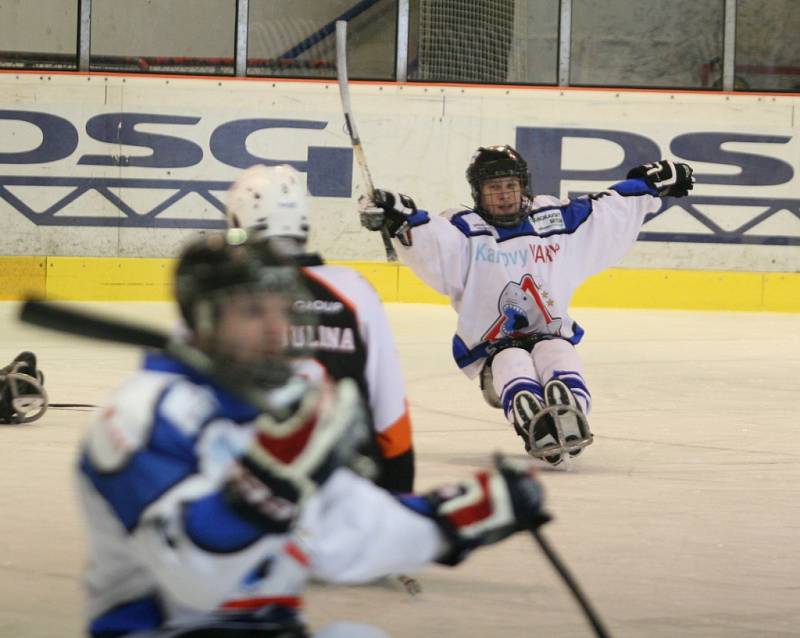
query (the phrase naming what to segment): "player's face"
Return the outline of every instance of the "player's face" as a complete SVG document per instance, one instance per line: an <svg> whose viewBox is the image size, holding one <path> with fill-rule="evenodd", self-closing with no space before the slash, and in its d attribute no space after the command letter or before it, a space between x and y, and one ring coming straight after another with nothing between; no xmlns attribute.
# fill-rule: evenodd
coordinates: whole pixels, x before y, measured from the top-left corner
<svg viewBox="0 0 800 638"><path fill-rule="evenodd" d="M481 185L481 203L484 210L495 216L509 216L517 214L521 206L522 191L520 180L515 177L499 177L486 180Z"/></svg>
<svg viewBox="0 0 800 638"><path fill-rule="evenodd" d="M234 295L223 306L217 329L217 339L220 347L231 360L241 363L255 363L281 354L286 346L286 337L290 326L288 298L278 293L242 293Z"/></svg>

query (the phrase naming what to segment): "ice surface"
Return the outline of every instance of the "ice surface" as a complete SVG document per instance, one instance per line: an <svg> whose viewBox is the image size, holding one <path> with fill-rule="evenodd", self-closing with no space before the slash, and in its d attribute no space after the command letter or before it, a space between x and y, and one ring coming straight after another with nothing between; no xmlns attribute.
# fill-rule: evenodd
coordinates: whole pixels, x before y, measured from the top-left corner
<svg viewBox="0 0 800 638"><path fill-rule="evenodd" d="M574 573L614 637L784 637L800 635L800 436L796 414L800 390L800 315L577 309L573 315L588 331L580 350L594 405L590 423L596 439L568 472L545 468L540 472L554 520L543 531ZM0 638L70 638L82 635L81 570L85 556L71 480L76 445L90 415L88 411L51 409L41 421L23 427L0 426ZM576 605L531 538L521 535L477 553L459 568L432 567L417 574L425 592L412 598L395 582L358 587L313 586L306 600L308 617L316 627L334 618L376 623L396 637L580 637L592 635ZM477 386L462 376L450 359L450 338L456 318L447 306L388 305L404 369L413 420L420 489L457 479L484 465L495 450L524 457L523 447L499 412L485 405ZM138 351L24 327L13 319L16 303L0 303L0 366L26 348L38 354L52 403L97 403L138 364ZM170 328L174 317L167 304L109 303L88 306Z"/></svg>

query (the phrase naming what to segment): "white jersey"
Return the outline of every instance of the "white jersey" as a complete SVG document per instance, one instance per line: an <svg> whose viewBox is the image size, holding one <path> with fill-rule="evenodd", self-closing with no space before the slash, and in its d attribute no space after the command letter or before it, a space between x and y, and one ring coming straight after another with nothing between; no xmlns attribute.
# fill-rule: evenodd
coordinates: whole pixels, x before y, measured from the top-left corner
<svg viewBox="0 0 800 638"><path fill-rule="evenodd" d="M411 424L399 357L384 308L372 285L357 272L344 266L325 264L317 255L303 255L295 258L305 284L311 294L311 300L300 302L302 310L314 312L316 319L316 326L293 326L289 346L297 350L310 349L313 356L298 367L298 372L312 378L327 377L335 381L348 377L356 381L368 406L380 457L379 485L393 491L412 492L414 468Z"/></svg>
<svg viewBox="0 0 800 638"><path fill-rule="evenodd" d="M453 341L453 355L458 366L472 379L478 374L487 357L511 341L530 335L551 335L578 344L584 331L567 313L574 290L588 277L618 262L635 241L646 215L657 210L661 204L653 188L642 179L629 179L601 193L569 200L540 195L534 198L532 213L517 226L509 228L491 226L475 211L451 209L435 217L420 209L409 218L411 247L394 240L398 255L426 284L449 297L458 315L457 331Z"/></svg>
<svg viewBox="0 0 800 638"><path fill-rule="evenodd" d="M148 355L144 368L121 387L94 420L81 451L78 481L90 542L87 578L89 636L124 635L174 624L191 623L211 613L220 616L258 612L260 620L282 623L301 610L303 590L310 575L338 582L364 582L394 572L412 570L435 559L445 546L435 522L400 504L386 492L345 469L339 469L309 501L293 534L269 534L230 508L221 488L233 463L252 441L255 410L166 356Z"/></svg>

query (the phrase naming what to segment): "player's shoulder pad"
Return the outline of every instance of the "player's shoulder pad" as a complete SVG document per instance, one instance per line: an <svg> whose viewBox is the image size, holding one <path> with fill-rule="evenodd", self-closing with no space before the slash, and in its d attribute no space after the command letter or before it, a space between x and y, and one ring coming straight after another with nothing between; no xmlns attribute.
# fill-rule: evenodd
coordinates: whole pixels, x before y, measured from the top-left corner
<svg viewBox="0 0 800 638"><path fill-rule="evenodd" d="M463 234L468 237L478 235L496 235L496 229L472 209L449 209L442 214L449 213L448 221Z"/></svg>
<svg viewBox="0 0 800 638"><path fill-rule="evenodd" d="M330 303L338 302L344 304L354 311L358 310L363 305L380 304L379 296L372 284L359 272L350 266L327 264L304 269L308 277L329 291L331 298ZM328 312L333 312L335 307L331 306ZM308 309L314 312L314 307Z"/></svg>
<svg viewBox="0 0 800 638"><path fill-rule="evenodd" d="M544 237L556 234L573 233L590 217L594 209L594 201L598 199L598 195L583 195L570 199L561 199L551 196L537 196L534 200L530 217L531 224L538 235Z"/></svg>
<svg viewBox="0 0 800 638"><path fill-rule="evenodd" d="M472 211L463 207L451 207L453 208L448 208L440 212L439 216L444 218L448 220L452 220L453 216L458 214Z"/></svg>
<svg viewBox="0 0 800 638"><path fill-rule="evenodd" d="M550 233L564 231L568 227L564 215L564 207L568 205L570 201L560 199L554 196L546 195L538 195L534 197L532 204L532 210L529 218L535 232L539 235L545 235Z"/></svg>
<svg viewBox="0 0 800 638"><path fill-rule="evenodd" d="M132 455L146 446L152 435L153 428L165 422L188 436L193 436L218 408L217 401L211 391L174 375L143 371L119 389L98 413L90 426L86 442L86 451L91 462L99 472L113 472L124 466Z"/></svg>

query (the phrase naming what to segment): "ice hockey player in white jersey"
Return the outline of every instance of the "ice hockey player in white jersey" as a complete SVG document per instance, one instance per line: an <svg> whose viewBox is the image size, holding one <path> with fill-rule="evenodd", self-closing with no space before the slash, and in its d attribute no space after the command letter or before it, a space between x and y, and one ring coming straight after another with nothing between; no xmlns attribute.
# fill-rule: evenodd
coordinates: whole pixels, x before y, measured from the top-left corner
<svg viewBox="0 0 800 638"><path fill-rule="evenodd" d="M302 593L310 576L341 583L358 583L432 563L456 564L475 549L546 522L539 483L528 468L499 458L491 468L462 482L422 495L392 495L344 466L357 464L359 443L370 436L359 392L351 379L318 386L292 376L283 348L285 334L294 319L288 310L296 299L305 299L296 271L262 249L256 256L247 246L232 246L220 235L211 235L186 247L176 271L177 300L188 329L185 340L164 352L148 352L141 369L117 389L95 417L80 451L77 480L90 544L87 574L87 634L93 638L307 638L312 634L303 621ZM386 638L377 628L334 622L313 635L322 638Z"/></svg>
<svg viewBox="0 0 800 638"><path fill-rule="evenodd" d="M320 255L306 251L310 227L308 194L300 173L290 165L269 166L256 165L242 172L229 189L227 201L228 226L246 229L252 242L266 242L300 267L305 286L312 294L304 309L317 315L312 325L293 327L289 344L294 348L310 350L311 358L306 359L303 371L311 376L326 375L333 379L351 378L356 381L368 405L374 437L373 451L379 466L376 482L384 488L398 492L412 492L415 468L411 424L402 373L395 344L384 309L373 287L358 272L344 266L327 264Z"/></svg>
<svg viewBox="0 0 800 638"><path fill-rule="evenodd" d="M435 217L417 208L410 197L382 190L361 201L362 224L370 230L388 229L400 257L427 285L448 296L459 317L453 344L454 361L471 378L479 377L484 396L491 406L502 408L531 455L555 465L581 452L593 439L586 417L591 407L591 397L575 347L585 332L567 313L572 294L586 278L618 262L635 241L646 215L659 210L661 196L682 197L693 187L692 169L686 164L663 160L631 169L626 179L599 193L568 200L531 193L527 163L517 151L506 145L478 148L466 171L474 202L473 209L450 209Z"/></svg>

